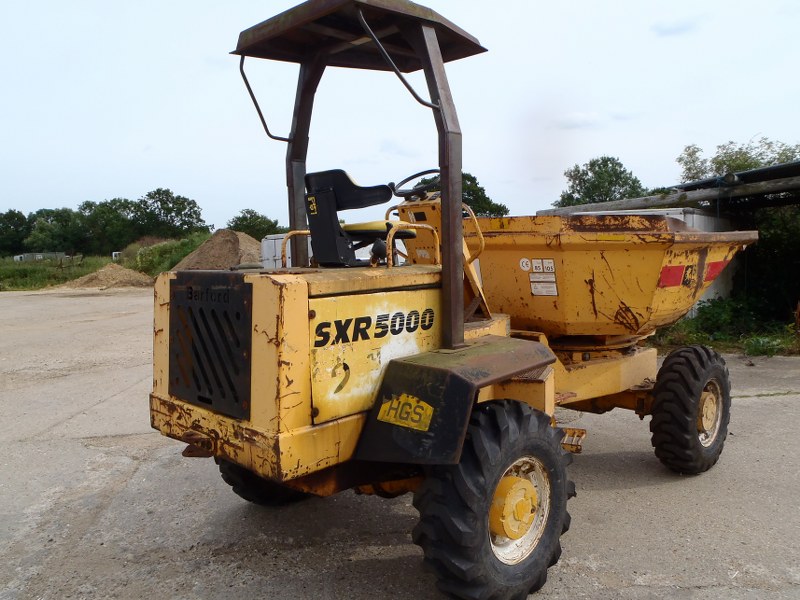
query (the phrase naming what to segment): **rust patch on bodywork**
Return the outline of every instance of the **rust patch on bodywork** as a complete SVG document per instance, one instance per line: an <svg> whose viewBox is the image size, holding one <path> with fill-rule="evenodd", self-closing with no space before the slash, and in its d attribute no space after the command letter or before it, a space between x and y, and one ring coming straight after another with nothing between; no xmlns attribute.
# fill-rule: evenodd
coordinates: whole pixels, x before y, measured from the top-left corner
<svg viewBox="0 0 800 600"><path fill-rule="evenodd" d="M268 435L244 425L242 421L226 418L182 402L161 398L151 394L150 399L151 425L165 435L199 448L200 456L217 456L222 457L257 471L264 476L277 476L280 472L277 436ZM264 469L264 464L269 464L268 469Z"/></svg>
<svg viewBox="0 0 800 600"><path fill-rule="evenodd" d="M593 269L592 273L592 277L584 282L589 286L589 290L591 297L591 301L593 313L596 319L598 317L598 313L596 301L595 296L596 291L595 288L595 274Z"/></svg>
<svg viewBox="0 0 800 600"><path fill-rule="evenodd" d="M565 231L588 233L626 232L644 231L648 232L669 231L669 224L663 217L650 215L582 215L563 218L563 227Z"/></svg>
<svg viewBox="0 0 800 600"><path fill-rule="evenodd" d="M195 430L190 430L183 435L181 439L187 443L187 447L183 450L182 455L185 457L213 457L216 446L216 440L210 436Z"/></svg>
<svg viewBox="0 0 800 600"><path fill-rule="evenodd" d="M619 307L614 316L614 321L634 333L639 331L640 327L640 320L636 313L628 306L623 302L621 302Z"/></svg>

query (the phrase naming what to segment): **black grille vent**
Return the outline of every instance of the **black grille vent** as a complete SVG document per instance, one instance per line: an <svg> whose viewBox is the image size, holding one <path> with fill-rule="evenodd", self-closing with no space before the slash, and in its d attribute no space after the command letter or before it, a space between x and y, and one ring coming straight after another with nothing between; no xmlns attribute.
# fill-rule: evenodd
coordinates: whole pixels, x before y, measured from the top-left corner
<svg viewBox="0 0 800 600"><path fill-rule="evenodd" d="M169 393L177 398L238 419L250 419L250 397L252 309L252 285L244 282L242 273L191 271L179 272L171 283L170 304L170 334Z"/></svg>

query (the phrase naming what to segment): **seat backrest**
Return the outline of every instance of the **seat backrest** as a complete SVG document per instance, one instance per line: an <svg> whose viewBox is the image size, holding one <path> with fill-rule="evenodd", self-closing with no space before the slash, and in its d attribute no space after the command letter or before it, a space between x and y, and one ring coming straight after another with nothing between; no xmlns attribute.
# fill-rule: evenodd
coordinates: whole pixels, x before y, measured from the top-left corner
<svg viewBox="0 0 800 600"><path fill-rule="evenodd" d="M357 186L343 170L338 169L306 174L305 181L307 190L306 201L306 211L311 237L312 250L317 263L323 266L355 266L361 263L356 257L353 240L341 227L338 216L338 211L366 207L384 203L391 199L392 192L388 185L365 187Z"/></svg>
<svg viewBox="0 0 800 600"><path fill-rule="evenodd" d="M381 185L366 187L359 186L353 181L346 172L340 169L336 169L314 173L308 173L305 177L306 188L309 194L317 194L324 191L333 190L336 200L336 210L345 210L363 208L388 202L392 197L392 192L388 185Z"/></svg>

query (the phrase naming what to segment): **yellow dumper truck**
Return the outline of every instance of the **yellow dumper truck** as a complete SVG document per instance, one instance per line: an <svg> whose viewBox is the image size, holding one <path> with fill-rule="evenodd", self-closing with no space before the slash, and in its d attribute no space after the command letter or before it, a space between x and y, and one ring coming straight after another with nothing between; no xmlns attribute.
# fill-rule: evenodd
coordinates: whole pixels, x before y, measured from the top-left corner
<svg viewBox="0 0 800 600"><path fill-rule="evenodd" d="M522 598L541 587L561 554L560 537L571 525L566 502L575 493L565 471L585 432L559 428L553 416L558 406L597 413L623 407L650 416L654 452L667 467L682 473L702 473L717 461L727 434L731 389L724 361L715 351L697 345L675 351L658 371L655 351L641 345L643 337L683 316L739 249L756 239L755 232L701 233L667 217L610 216L477 218L461 201L461 132L443 65L485 51L475 38L435 12L406 0L311 0L242 32L234 54L267 135L287 144L286 161L292 264L276 269L171 272L160 275L155 287L154 380L150 402L151 426L186 445L184 455L213 457L232 491L253 503L276 505L350 489L390 497L411 491L421 519L412 534L443 591L457 598ZM329 66L393 72L424 111L430 111L438 132L439 166L394 184L359 187L343 170L306 171L311 116L317 84ZM246 56L300 64L291 132L284 138L271 132L243 70ZM385 220L342 225L344 211L387 204ZM423 70L428 93L413 89L403 73Z"/></svg>

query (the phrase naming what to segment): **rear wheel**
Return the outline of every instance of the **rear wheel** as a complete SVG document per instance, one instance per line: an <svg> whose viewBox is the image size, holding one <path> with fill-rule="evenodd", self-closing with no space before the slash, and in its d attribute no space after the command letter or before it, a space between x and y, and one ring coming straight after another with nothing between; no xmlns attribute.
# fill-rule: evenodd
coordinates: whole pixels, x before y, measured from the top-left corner
<svg viewBox="0 0 800 600"><path fill-rule="evenodd" d="M415 495L414 504L420 512L420 521L413 531L413 541L423 548L426 564L435 572L440 590L458 598L518 599L541 588L546 581L547 569L558 561L561 553L560 536L569 528L570 518L566 508L567 499L574 495L574 485L567 480L566 469L572 457L561 448L561 431L552 427L548 416L519 402L503 401L479 405L473 412L459 464L432 467Z"/></svg>
<svg viewBox="0 0 800 600"><path fill-rule="evenodd" d="M731 404L729 374L723 358L716 351L704 346L691 346L676 350L667 357L659 371L653 393L654 401L650 426L656 456L669 468L679 473L694 474L706 471L718 461L727 435Z"/></svg>
<svg viewBox="0 0 800 600"><path fill-rule="evenodd" d="M266 506L279 506L292 503L312 497L312 495L289 488L261 477L242 467L225 459L215 458L223 480L229 485L236 494L247 501Z"/></svg>

